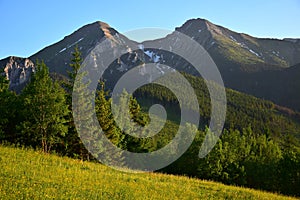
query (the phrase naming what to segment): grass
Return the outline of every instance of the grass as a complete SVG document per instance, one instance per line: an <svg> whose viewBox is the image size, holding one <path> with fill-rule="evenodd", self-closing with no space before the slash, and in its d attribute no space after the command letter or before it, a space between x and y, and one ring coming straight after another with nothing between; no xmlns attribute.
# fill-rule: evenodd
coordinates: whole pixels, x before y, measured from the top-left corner
<svg viewBox="0 0 300 200"><path fill-rule="evenodd" d="M294 199L292 198L250 189L224 185L219 183L212 182L191 178L155 173L142 173L132 174L117 171L97 163L85 162L78 160L46 154L37 151L13 148L0 146L0 199Z"/></svg>
<svg viewBox="0 0 300 200"><path fill-rule="evenodd" d="M260 58L250 52L247 49L243 48L240 46L235 42L226 37L216 36L215 35L215 39L221 44L222 48L219 49L222 51L222 52L229 60L239 62L237 63L246 64L256 64L260 63L261 64L265 62Z"/></svg>

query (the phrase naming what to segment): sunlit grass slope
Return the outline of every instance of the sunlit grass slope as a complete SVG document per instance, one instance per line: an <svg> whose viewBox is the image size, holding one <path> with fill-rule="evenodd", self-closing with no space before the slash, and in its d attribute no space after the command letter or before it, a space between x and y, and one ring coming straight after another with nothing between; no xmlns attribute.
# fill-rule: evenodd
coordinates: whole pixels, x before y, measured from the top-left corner
<svg viewBox="0 0 300 200"><path fill-rule="evenodd" d="M0 199L101 199L256 199L293 199L291 198L254 190L224 185L222 184L184 177L152 173L148 173L134 174L124 173L111 169L100 164L64 158L53 155L46 155L42 153L31 150L25 150L0 146Z"/></svg>

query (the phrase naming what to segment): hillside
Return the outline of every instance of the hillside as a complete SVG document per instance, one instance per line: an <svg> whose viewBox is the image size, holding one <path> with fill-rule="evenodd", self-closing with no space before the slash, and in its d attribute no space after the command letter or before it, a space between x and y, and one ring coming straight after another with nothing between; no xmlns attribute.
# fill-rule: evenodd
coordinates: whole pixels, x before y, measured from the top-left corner
<svg viewBox="0 0 300 200"><path fill-rule="evenodd" d="M300 40L283 39L283 40L267 38L257 38L246 34L233 31L219 25L214 24L204 19L190 19L175 30L189 36L202 45L212 58L216 64L221 74L226 87L272 101L279 105L291 108L295 110L300 110L300 105L298 84L292 82L288 77L294 77L293 71L299 71L300 55ZM190 74L199 76L196 71L191 68L189 63L179 58L170 59L172 53L153 50L152 51L166 60L165 64L174 67L178 70L183 71ZM166 41L168 38L177 37L175 32L164 38L154 41L159 43ZM153 41L146 41L145 44L151 44ZM188 47L185 51L189 52Z"/></svg>
<svg viewBox="0 0 300 200"><path fill-rule="evenodd" d="M243 83L247 89L240 90L247 93L254 94L260 98L264 98L268 97L268 99L280 105L286 105L292 108L296 108L299 104L300 100L300 93L294 91L300 91L300 84L299 80L300 74L300 64L298 64L282 70L269 71L268 76L266 76L265 72L259 72L245 75L243 78ZM255 80L255 84L252 84L253 80ZM273 90L269 88L277 88Z"/></svg>
<svg viewBox="0 0 300 200"><path fill-rule="evenodd" d="M50 72L58 73L63 75L67 75L67 70L70 70L69 66L70 62L71 54L77 44L78 45L82 54L83 58L85 58L91 50L105 38L110 38L118 32L105 23L100 21L98 21L93 23L85 25L66 37L62 40L39 51L29 58L34 61L37 59L43 60L50 68Z"/></svg>
<svg viewBox="0 0 300 200"><path fill-rule="evenodd" d="M260 134L266 134L271 133L273 138L282 138L283 136L290 135L300 138L299 132L300 126L300 114L289 109L277 105L269 101L263 100L247 94L235 91L230 89L226 89L227 103L227 111L226 115L225 128L236 128L240 130L249 126L250 125L255 133ZM156 84L149 84L135 91L135 95L141 104L146 107L155 103L159 103L166 106L170 119L180 119L180 110L178 101L174 94L166 88ZM203 79L201 78L184 73L184 75L190 83L194 89L198 99L200 111L201 123L200 127L208 126L210 118L211 107L209 94ZM174 84L174 80L164 78L164 82L170 84ZM181 89L183 96L186 96L184 87Z"/></svg>
<svg viewBox="0 0 300 200"><path fill-rule="evenodd" d="M300 59L299 55L300 51L300 40L283 39L285 40L266 38L257 38L244 33L239 33L228 29L219 25L214 24L207 20L198 18L189 20L180 27L176 28L177 31L187 34L202 45L213 57L215 61L220 68L221 71L235 71L254 72L268 70L276 70L289 67L298 63L300 63Z"/></svg>
<svg viewBox="0 0 300 200"><path fill-rule="evenodd" d="M167 88L154 84L148 84L161 75L176 71L182 72L194 90L200 107L200 127L190 148L177 160L171 164L160 169L160 172L193 177L235 185L299 196L300 174L300 138L299 63L299 40L279 40L254 38L248 35L231 31L202 19L188 20L182 27L175 29L188 35L206 48L216 63L225 82L227 100L226 120L222 135L209 155L202 159L198 157L199 148L210 131L207 126L211 121L211 103L206 84L188 60L167 49L180 48L183 52L192 53L189 43L176 36L176 32L158 40L146 41L140 44L130 40L105 23L99 21L85 26L58 42L45 48L29 58L9 57L0 61L0 65L9 81L0 75L0 112L2 116L0 123L0 143L7 143L40 149L47 153L54 152L58 154L84 160L95 160L104 154L101 141L87 144L100 150L95 155L88 152L78 134L78 128L72 115L72 89L79 68L87 64L92 68L88 75L97 83L99 78L103 73L95 100L95 109L88 106L88 96L84 94L79 106L91 108L96 112L96 116L107 137L114 145L124 150L139 153L149 153L166 146L175 138L181 113L177 99ZM28 162L20 163L8 155L7 159L0 155L3 166L3 194L22 195L29 189L35 195L44 195L34 191L55 192L63 198L79 194L73 190L84 191L84 197L99 198L120 198L131 199L142 198L147 188L154 195L154 199L164 197L172 199L181 199L186 196L191 199L208 198L225 189L218 185L207 189L215 192L206 196L200 185L208 183L189 179L197 186L189 185L188 179L175 178L160 185L159 180L162 175L150 175L148 184L138 194L134 193L132 188L136 189L145 176L140 176L121 174L91 163L82 163L77 167L65 160L53 161L54 157L27 151L31 155ZM136 99L130 97L129 105L124 99L128 94L124 93L121 107L117 116L122 121L124 108L130 105L130 120L144 126L152 122L146 114L152 104L162 104L167 110L168 120L159 133L152 137L137 138L126 133L113 117L110 93L120 78L126 77L129 83L147 83L133 93ZM180 91L178 95L186 97L183 102L189 108L189 117L199 116L187 87L177 78L170 76L163 80ZM130 161L126 156L113 153L108 159L121 159L121 166L129 167ZM95 183L95 191L100 192L100 196L92 196L88 187L76 188L85 183ZM246 196L233 196L238 194L229 190L217 198L253 198ZM103 47L112 50L106 56L115 59L104 64L105 57L102 53ZM26 153L19 153L15 150L13 158L27 158ZM99 136L94 127L89 124L86 129ZM204 61L196 66L210 68L209 64ZM208 80L215 88L220 87L212 79ZM136 73L125 73L138 66ZM98 46L104 39L108 39L99 50ZM105 180L96 180L99 174L105 177ZM99 185L105 184L105 189L99 191ZM127 126L129 131L135 130L135 126ZM72 67L70 79L65 78ZM22 93L15 93L11 90L18 92L27 84ZM181 144L170 151L177 152ZM112 184L115 179L120 180L120 184ZM27 188L23 188L22 181L26 181ZM165 194L165 189L171 189L170 194ZM45 61L33 63L37 58ZM6 192L17 187L18 191ZM219 94L216 98L224 103ZM13 151L7 148L2 153ZM190 128L188 124L185 130L192 131ZM35 155L41 159L36 162ZM92 115L88 115L85 119L90 119ZM11 158L13 165L8 164ZM18 162L21 169L16 168ZM62 187L62 191L54 190ZM9 178L14 181L8 183ZM181 181L187 185L183 187ZM154 68L149 67L150 62ZM12 175L17 173L17 178Z"/></svg>
<svg viewBox="0 0 300 200"><path fill-rule="evenodd" d="M0 193L1 199L294 199L294 198L250 189L223 185L223 184L184 177L160 174L156 173L129 174L116 171L97 163L85 162L68 158L64 158L53 155L45 154L35 151L0 146L0 165L1 169L0 174Z"/></svg>

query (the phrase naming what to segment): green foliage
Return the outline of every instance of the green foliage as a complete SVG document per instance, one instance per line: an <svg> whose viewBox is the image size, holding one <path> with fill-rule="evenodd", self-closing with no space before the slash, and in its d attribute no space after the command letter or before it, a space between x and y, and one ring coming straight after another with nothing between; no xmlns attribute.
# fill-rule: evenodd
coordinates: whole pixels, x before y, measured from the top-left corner
<svg viewBox="0 0 300 200"><path fill-rule="evenodd" d="M300 138L299 132L300 126L300 122L298 118L284 113L277 109L277 108L272 102L259 99L249 95L234 91L230 89L226 89L227 105L225 128L235 128L241 131L250 125L256 134L264 134L269 133L274 140L279 140L286 135L289 135L293 137ZM180 118L180 111L179 104L176 97L171 91L164 87L156 84L149 84L138 89L134 94L137 99L144 109L150 104L155 103L159 103L165 106L169 115L168 118L177 123ZM201 121L200 122L200 128L203 130L210 120L211 108L209 92L203 79L187 74L183 74L194 89L195 93L197 96L199 104ZM186 96L184 87L181 90L183 95ZM165 77L164 80L172 83L173 80L168 80ZM190 102L186 102L187 107Z"/></svg>
<svg viewBox="0 0 300 200"><path fill-rule="evenodd" d="M23 112L24 119L19 126L19 129L22 134L21 142L24 139L29 144L33 144L33 146L40 144L44 152L50 152L53 146L62 142L62 138L67 134L67 122L66 117L69 111L66 102L64 90L59 85L57 82L51 80L48 69L44 63L37 62L36 67L36 71L31 81L22 92L21 97L24 103Z"/></svg>
<svg viewBox="0 0 300 200"><path fill-rule="evenodd" d="M16 142L15 127L15 126L18 121L17 113L18 105L18 101L15 93L9 90L9 82L5 77L0 74L0 111L1 115L0 126L0 141L8 141L14 143Z"/></svg>
<svg viewBox="0 0 300 200"><path fill-rule="evenodd" d="M0 79L0 92L8 91L9 85L9 80L5 79L7 78L5 77L1 74Z"/></svg>
<svg viewBox="0 0 300 200"><path fill-rule="evenodd" d="M90 105L86 105L88 101L82 101L83 96L88 95L86 89L89 83L83 85L83 78L88 75L83 72L78 73L83 60L81 57L81 53L76 45L72 53L72 57L70 65L71 69L68 73L68 80L62 83L66 91L66 98L68 107L71 112L69 113L68 118L69 122L68 127L68 134L65 140L65 145L66 147L64 153L69 156L88 160L92 158L89 153L84 146L79 136L74 123L72 105L72 95L76 76L78 81L81 85L77 84L77 93L82 95L78 97L81 101L77 103L82 105L81 106L85 107L87 106L90 112L89 114L91 118L92 108Z"/></svg>
<svg viewBox="0 0 300 200"><path fill-rule="evenodd" d="M111 109L111 101L113 100L107 98L108 93L104 90L105 86L104 82L100 81L100 88L97 92L95 102L95 109L99 124L106 137L116 146L125 150L127 150L127 141L125 140L126 136L127 135L122 133L122 132L115 123ZM108 152L102 152L104 151L102 142L98 143L99 153L100 158L101 156L101 160L105 159L110 161L111 162L115 160L118 160L116 164L116 166L124 166L125 162L122 153L117 155L114 153L109 153L107 154L110 156L105 156L105 157L100 154ZM106 146L106 151L113 151L113 149L107 149L108 147Z"/></svg>
<svg viewBox="0 0 300 200"><path fill-rule="evenodd" d="M106 134L107 137L111 139L113 138L116 133L116 131L118 131L114 121L113 116L111 110L111 99L106 99L108 95L106 91L104 89L104 82L100 82L101 87L97 92L95 103L95 108L98 120L102 129Z"/></svg>
<svg viewBox="0 0 300 200"><path fill-rule="evenodd" d="M253 54L243 47L237 43L226 37L219 36L215 36L215 39L219 42L221 47L219 48L222 54L226 56L229 60L237 62L243 64L255 64L259 63L260 64L264 63L264 61Z"/></svg>
<svg viewBox="0 0 300 200"><path fill-rule="evenodd" d="M296 148L289 150L285 149L281 149L279 144L265 135L258 135L254 133L250 127L241 132L237 130L224 130L223 134L221 138L210 153L203 159L198 159L198 152L205 136L209 131L207 128L205 132L198 132L195 141L186 153L178 160L163 170L170 173L185 174L203 179L219 181L227 184L240 185L248 187L272 191L278 192L286 194L299 196L300 194L296 188L300 188L300 167L299 163L300 159L299 155L300 151Z"/></svg>
<svg viewBox="0 0 300 200"><path fill-rule="evenodd" d="M300 149L295 147L293 147L283 152L283 157L284 158L279 161L278 171L281 173L276 175L279 177L278 183L279 181L279 186L281 189L281 191L283 191L287 194L291 194L295 195L300 196L300 190L299 192L300 182Z"/></svg>
<svg viewBox="0 0 300 200"><path fill-rule="evenodd" d="M73 51L72 54L73 58L71 59L72 63L71 62L70 66L72 69L72 71L68 72L70 80L74 85L74 81L79 70L83 61L83 60L81 56L81 52L80 52L77 44L74 49L74 53Z"/></svg>
<svg viewBox="0 0 300 200"><path fill-rule="evenodd" d="M133 152L152 152L163 147L173 140L178 131L180 115L179 103L170 90L162 86L153 84L147 85L137 90L133 97L125 91L120 95L120 106L115 115L112 114L111 106L112 100L105 89L104 82L100 82L100 89L96 92L95 106L88 103L95 97L87 88L89 83L86 72L79 71L82 59L77 46L74 51L68 80L64 85L65 92L57 82L50 79L48 70L44 63L37 63L37 67L31 81L19 96L8 90L8 82L5 78L0 76L0 111L1 115L0 126L0 142L6 142L39 148L46 152L55 151L60 154L87 160L93 159L82 143L81 137L90 137L85 139L89 148L97 149L96 155L103 153L102 142L97 142L99 131L94 129L93 113L95 112L100 125L106 136L112 143L120 148ZM197 133L193 143L186 153L175 162L161 171L174 174L183 174L204 179L210 179L229 184L245 186L300 196L298 188L300 188L300 152L299 137L300 123L296 113L277 106L271 102L262 100L231 90L227 89L227 115L223 135L209 155L202 160L197 157L204 138L207 134L213 135L207 127L210 120L210 97L203 79L184 74L194 89L199 103L201 120L198 132L195 127L187 125L184 131L196 131ZM149 116L142 111L155 103L163 104L168 114L168 119L161 131L152 137L144 138L138 138L125 134L135 131L138 126L146 127L149 123ZM85 126L80 125L76 127L70 110L77 111L72 109L72 94L73 88L77 93L77 101L73 100L78 106L73 109L86 108L80 114L80 120ZM193 111L192 103L188 97L183 103ZM122 160L122 164L126 167L126 161L122 155L112 155ZM187 96L185 88L178 88L183 96ZM120 190L120 196L129 194ZM81 129L79 137L76 128ZM125 118L124 114L129 115L129 120ZM79 81L74 86L75 78ZM173 152L179 150L178 145ZM121 123L117 124L114 117ZM125 110L129 106L129 113ZM181 195L176 194L176 199ZM93 166L89 162L87 166ZM113 193L110 197L116 197ZM231 198L230 195L223 198Z"/></svg>
<svg viewBox="0 0 300 200"><path fill-rule="evenodd" d="M72 57L70 65L71 69L72 70L68 71L68 81L64 82L64 84L63 84L67 90L67 92L71 95L73 90L73 86L77 75L83 61L82 57L81 56L81 52L79 50L78 46L76 45L74 49L74 52L72 52ZM69 98L69 100L71 104L71 100Z"/></svg>

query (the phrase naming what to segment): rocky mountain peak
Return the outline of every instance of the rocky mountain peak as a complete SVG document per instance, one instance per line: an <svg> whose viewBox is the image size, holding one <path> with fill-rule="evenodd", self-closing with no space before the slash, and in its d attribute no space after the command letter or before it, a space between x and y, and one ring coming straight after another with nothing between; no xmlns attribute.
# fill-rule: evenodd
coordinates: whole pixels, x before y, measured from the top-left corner
<svg viewBox="0 0 300 200"><path fill-rule="evenodd" d="M94 47L105 38L111 39L114 35L118 33L115 29L111 28L108 24L101 21L97 21L86 25L80 28L71 34L65 37L60 41L54 44L43 49L29 58L32 60L40 59L44 60L45 64L50 67L50 72L54 72L59 73L66 75L66 71L70 69L69 68L70 61L72 57L72 53L77 45L84 59Z"/></svg>
<svg viewBox="0 0 300 200"><path fill-rule="evenodd" d="M199 33L203 31L204 30L208 30L209 24L209 22L207 20L199 18L195 19L192 19L188 20L180 27L176 27L176 29L174 30L180 31L186 33L184 32L194 31Z"/></svg>
<svg viewBox="0 0 300 200"><path fill-rule="evenodd" d="M4 67L4 74L9 81L9 86L10 88L15 90L19 87L21 87L29 81L32 73L35 71L35 66L33 62L30 59L11 56L5 59L7 61L5 66Z"/></svg>

